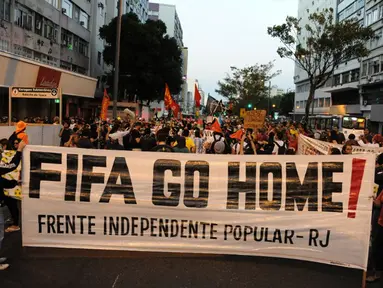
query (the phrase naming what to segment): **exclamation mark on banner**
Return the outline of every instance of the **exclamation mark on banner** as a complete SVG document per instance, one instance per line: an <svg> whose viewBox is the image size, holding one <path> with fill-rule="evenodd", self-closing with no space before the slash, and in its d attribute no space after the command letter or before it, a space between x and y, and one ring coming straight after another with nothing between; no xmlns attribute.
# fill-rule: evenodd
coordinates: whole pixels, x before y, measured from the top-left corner
<svg viewBox="0 0 383 288"><path fill-rule="evenodd" d="M361 186L364 173L365 163L366 165L366 160L364 159L353 159L352 168L351 184L348 208L348 218L355 218L360 191Z"/></svg>

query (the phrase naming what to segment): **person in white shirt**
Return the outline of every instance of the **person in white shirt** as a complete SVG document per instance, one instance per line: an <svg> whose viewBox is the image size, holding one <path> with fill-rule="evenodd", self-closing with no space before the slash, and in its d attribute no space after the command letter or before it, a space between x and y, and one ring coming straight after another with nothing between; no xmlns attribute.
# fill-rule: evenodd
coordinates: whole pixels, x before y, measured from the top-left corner
<svg viewBox="0 0 383 288"><path fill-rule="evenodd" d="M277 155L281 154L279 152L280 148L282 148L284 147L285 152L287 149L285 142L282 140L280 140L284 138L283 137L282 132L281 134L280 132L275 135L274 144L274 148L272 153L273 155Z"/></svg>

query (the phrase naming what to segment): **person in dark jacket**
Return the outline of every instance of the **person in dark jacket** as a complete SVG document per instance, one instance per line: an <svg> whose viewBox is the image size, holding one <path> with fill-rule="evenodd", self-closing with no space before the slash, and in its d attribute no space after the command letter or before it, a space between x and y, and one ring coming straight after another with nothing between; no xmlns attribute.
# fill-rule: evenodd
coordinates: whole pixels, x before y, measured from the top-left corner
<svg viewBox="0 0 383 288"><path fill-rule="evenodd" d="M17 168L20 163L22 151L26 145L24 142L19 142L18 149L10 163L6 163L0 162L0 247L1 249L1 244L4 237L4 212L3 214L4 205L3 203L5 198L4 189L8 189L13 188L17 185L17 180L8 180L1 177L1 176L11 172ZM3 257L4 258L0 258L0 271L8 268L10 264L5 264L7 259ZM0 159L2 158L0 152Z"/></svg>
<svg viewBox="0 0 383 288"><path fill-rule="evenodd" d="M369 258L369 267L370 274L367 278L367 282L373 282L379 280L381 276L379 272L382 268L382 260L380 259L383 251L383 243L381 243L383 228L379 224L379 217L381 212L381 208L374 205L373 207L371 225L371 246ZM376 199L380 198L383 188L383 153L378 156L376 161L375 176L374 184L378 185Z"/></svg>

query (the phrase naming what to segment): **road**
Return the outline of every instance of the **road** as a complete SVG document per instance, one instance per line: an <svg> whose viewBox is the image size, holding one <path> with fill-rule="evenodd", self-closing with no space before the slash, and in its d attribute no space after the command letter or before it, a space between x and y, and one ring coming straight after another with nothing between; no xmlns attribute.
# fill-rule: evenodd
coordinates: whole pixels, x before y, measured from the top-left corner
<svg viewBox="0 0 383 288"><path fill-rule="evenodd" d="M68 287L72 288L83 287L99 288L103 287L120 288L125 287L229 287L274 287L295 288L299 287L322 288L340 287L357 288L361 287L362 272L355 270L301 261L283 259L256 257L228 256L210 256L158 253L141 253L137 252L121 254L121 252L71 250L59 249L31 248L21 249L21 233L14 233L6 236L3 254L9 257L11 266L8 270L0 272L0 288L49 287ZM367 287L374 288L382 287L382 282Z"/></svg>

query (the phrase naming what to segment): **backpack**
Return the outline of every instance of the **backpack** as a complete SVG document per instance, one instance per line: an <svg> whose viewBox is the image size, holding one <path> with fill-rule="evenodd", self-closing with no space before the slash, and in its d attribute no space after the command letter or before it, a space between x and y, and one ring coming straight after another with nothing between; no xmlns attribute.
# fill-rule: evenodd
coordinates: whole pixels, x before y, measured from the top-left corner
<svg viewBox="0 0 383 288"><path fill-rule="evenodd" d="M285 141L281 147L277 142L274 141L274 144L277 145L278 149L278 155L285 155L287 150L287 146Z"/></svg>
<svg viewBox="0 0 383 288"><path fill-rule="evenodd" d="M210 147L211 148L207 151L209 155L210 154L216 154L215 149L214 151L214 146L219 142L223 142L225 146L223 153L220 154L231 154L231 149L229 145L228 145L226 140L224 138L224 141L220 140L224 137L220 135L216 135L220 137L219 138L218 140L214 135L214 140Z"/></svg>
<svg viewBox="0 0 383 288"><path fill-rule="evenodd" d="M23 130L19 132L18 133L14 132L13 133L9 138L8 141L8 145L7 149L10 150L16 150L15 145L14 147L14 143L17 139L19 143L23 140L17 136L25 131Z"/></svg>

